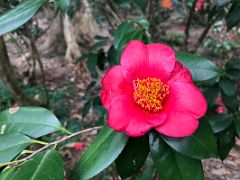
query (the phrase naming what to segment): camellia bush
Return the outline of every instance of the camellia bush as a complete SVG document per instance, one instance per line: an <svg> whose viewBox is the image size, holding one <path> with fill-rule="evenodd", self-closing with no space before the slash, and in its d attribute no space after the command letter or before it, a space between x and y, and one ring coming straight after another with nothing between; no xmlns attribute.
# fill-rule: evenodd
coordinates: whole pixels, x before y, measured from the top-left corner
<svg viewBox="0 0 240 180"><path fill-rule="evenodd" d="M110 67L102 79L102 88L99 93L103 107L107 110L107 116L102 126L71 132L63 127L55 115L45 108L41 107L14 107L0 112L0 180L62 180L66 177L73 180L83 180L93 178L114 163L118 174L123 179L134 176L141 172L142 176L137 176L136 179L151 179L155 170L159 175L160 179L167 180L204 180L204 173L201 160L209 158L219 158L223 161L235 144L235 138L240 136L240 115L236 81L240 79L240 60L229 60L223 67L219 67L210 60L192 53L181 51L175 52L170 46L153 41L149 32L149 22L144 19L128 19L120 24L114 33L114 39L108 53L111 60ZM25 0L11 10L0 16L0 36L18 28L29 20L46 1L42 0ZM57 146L79 135L92 131L99 131L96 137L80 158L71 171L65 172L63 158ZM211 22L218 18L224 8L230 7L226 17L228 28L232 28L240 22L240 1L217 1L210 14ZM48 142L41 141L41 137L58 132L60 137L56 141ZM201 4L193 0L193 9L201 9ZM66 5L68 1L60 0L61 6ZM32 150L32 145L36 145L37 149Z"/></svg>

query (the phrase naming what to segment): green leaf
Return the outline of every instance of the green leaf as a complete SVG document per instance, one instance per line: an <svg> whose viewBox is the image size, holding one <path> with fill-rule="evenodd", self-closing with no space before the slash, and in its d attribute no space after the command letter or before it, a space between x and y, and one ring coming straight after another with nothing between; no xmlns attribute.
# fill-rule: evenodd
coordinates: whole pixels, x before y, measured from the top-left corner
<svg viewBox="0 0 240 180"><path fill-rule="evenodd" d="M164 136L162 136L164 141L171 147L178 152L182 154L191 158L198 159L200 159L212 157L216 157L217 155L217 147L213 133L213 132L210 125L206 119L200 119L199 121L200 125L199 125L198 129L193 135L181 138L172 138Z"/></svg>
<svg viewBox="0 0 240 180"><path fill-rule="evenodd" d="M233 123L226 129L227 130L221 132L217 134L216 139L217 137L218 151L219 157L223 160L227 157L231 149L234 147L235 143L235 129Z"/></svg>
<svg viewBox="0 0 240 180"><path fill-rule="evenodd" d="M0 180L9 180L13 174L15 170L15 168L9 168L4 170L2 170L4 171L0 173Z"/></svg>
<svg viewBox="0 0 240 180"><path fill-rule="evenodd" d="M155 135L157 134L150 133L149 139L152 158L154 162L156 168L162 180L193 180L203 180L204 178L203 170L202 165L200 160L193 159L185 156L176 152L172 149L160 138Z"/></svg>
<svg viewBox="0 0 240 180"><path fill-rule="evenodd" d="M234 112L238 110L239 105L239 101L236 93L234 96L230 96L226 95L223 91L221 92L222 96L222 100L225 105L230 111Z"/></svg>
<svg viewBox="0 0 240 180"><path fill-rule="evenodd" d="M117 50L117 60L119 64L120 60L120 57L122 53L122 52L126 46L129 41L134 40L141 40L143 37L144 32L143 29L139 29L141 30L136 30L129 33L125 34L120 43Z"/></svg>
<svg viewBox="0 0 240 180"><path fill-rule="evenodd" d="M218 133L224 130L229 127L232 122L232 120L233 120L231 115L225 114L217 114L219 115L215 115L209 118L208 119L209 122L212 128L214 133Z"/></svg>
<svg viewBox="0 0 240 180"><path fill-rule="evenodd" d="M131 176L136 173L140 171L140 169L143 165L149 153L149 149L148 136L146 135L138 138L131 138L129 139L127 144L124 149L115 161L118 173L123 179Z"/></svg>
<svg viewBox="0 0 240 180"><path fill-rule="evenodd" d="M90 70L91 75L93 78L97 78L98 76L97 69L96 69L98 58L97 54L90 53L88 56L87 65L89 72Z"/></svg>
<svg viewBox="0 0 240 180"><path fill-rule="evenodd" d="M108 51L108 60L110 67L111 67L118 64L116 56L116 51L114 47L115 46L111 46L109 50Z"/></svg>
<svg viewBox="0 0 240 180"><path fill-rule="evenodd" d="M138 174L135 178L137 180L145 180L152 179L153 175L155 171L155 169L152 159L149 157L148 157L145 163L144 168L142 173Z"/></svg>
<svg viewBox="0 0 240 180"><path fill-rule="evenodd" d="M232 79L236 80L240 80L240 70L238 69L229 69L228 71L227 69L227 73Z"/></svg>
<svg viewBox="0 0 240 180"><path fill-rule="evenodd" d="M140 19L134 19L133 21L139 25L139 26L145 30L148 30L150 25L148 21L147 20L143 18L138 18ZM139 0L141 1L143 0Z"/></svg>
<svg viewBox="0 0 240 180"><path fill-rule="evenodd" d="M224 77L223 76L220 80L220 83L219 84L221 88L227 96L232 96L236 94L237 90L237 84L235 82L228 78Z"/></svg>
<svg viewBox="0 0 240 180"><path fill-rule="evenodd" d="M240 22L240 10L239 12L240 6L240 1L236 0L235 0L232 5L227 15L226 20L227 25L227 29L230 30L235 26L237 26Z"/></svg>
<svg viewBox="0 0 240 180"><path fill-rule="evenodd" d="M22 134L0 134L0 165L2 164L10 161L23 150L32 143L32 139Z"/></svg>
<svg viewBox="0 0 240 180"><path fill-rule="evenodd" d="M130 20L123 22L118 28L115 35L114 41L114 45L115 49L118 49L119 45L123 38L125 34L126 34L134 30L133 28L133 24L135 24Z"/></svg>
<svg viewBox="0 0 240 180"><path fill-rule="evenodd" d="M227 69L236 69L240 70L240 59L233 59L229 61L228 61L225 66Z"/></svg>
<svg viewBox="0 0 240 180"><path fill-rule="evenodd" d="M213 107L216 103L216 100L219 95L219 90L218 85L212 85L214 86L210 86L205 89L204 89L203 93L206 98L208 105L209 108Z"/></svg>
<svg viewBox="0 0 240 180"><path fill-rule="evenodd" d="M0 36L13 30L14 30L22 25L28 21L37 11L45 1L45 0L26 0L22 2L19 5L0 16Z"/></svg>
<svg viewBox="0 0 240 180"><path fill-rule="evenodd" d="M181 61L190 71L192 75L194 81L204 81L209 80L213 78L219 77L222 74L221 69L220 69L214 64L209 60L203 57L197 56L189 53L183 52L177 52L176 57L177 55L177 60Z"/></svg>
<svg viewBox="0 0 240 180"><path fill-rule="evenodd" d="M15 108L11 108L0 113L0 128L4 128L4 132L2 133L21 133L29 136L35 138L60 130L64 130L63 129L60 123L56 117L50 112L47 109L39 107L19 107Z"/></svg>
<svg viewBox="0 0 240 180"><path fill-rule="evenodd" d="M60 8L63 12L68 12L68 11L71 6L71 0L59 0L58 3L58 4Z"/></svg>
<svg viewBox="0 0 240 180"><path fill-rule="evenodd" d="M82 156L78 162L71 175L70 174L70 179L77 180L88 179L95 176L109 166L118 156L126 145L128 138L125 134L116 132L107 125L105 125L91 145Z"/></svg>
<svg viewBox="0 0 240 180"><path fill-rule="evenodd" d="M238 115L235 120L235 126L237 135L240 137L240 115Z"/></svg>
<svg viewBox="0 0 240 180"><path fill-rule="evenodd" d="M57 151L53 150L48 150L48 151L40 153L36 156L19 167L9 180L51 180L63 180L64 178L64 169L63 160L61 156Z"/></svg>

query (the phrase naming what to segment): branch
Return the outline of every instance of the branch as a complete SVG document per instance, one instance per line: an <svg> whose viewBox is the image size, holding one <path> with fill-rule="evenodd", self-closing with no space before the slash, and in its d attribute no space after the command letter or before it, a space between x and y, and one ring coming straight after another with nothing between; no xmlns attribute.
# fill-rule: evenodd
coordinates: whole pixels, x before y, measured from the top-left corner
<svg viewBox="0 0 240 180"><path fill-rule="evenodd" d="M204 29L197 42L194 49L190 52L192 53L196 53L202 42L208 33L213 24L213 22L209 22L205 29Z"/></svg>
<svg viewBox="0 0 240 180"><path fill-rule="evenodd" d="M196 3L197 3L197 0L195 0L192 5L189 17L188 18L188 19L185 30L184 46L184 48L187 52L188 41L189 35L190 26L194 15Z"/></svg>
<svg viewBox="0 0 240 180"><path fill-rule="evenodd" d="M51 147L51 146L55 146L61 143L74 137L84 133L90 132L95 130L99 130L103 127L102 126L98 126L96 127L90 128L76 132L68 136L62 138L53 142L47 144L41 148L35 151L30 155L18 160L2 164L1 166L0 164L0 167L7 166L16 166L27 161L32 158L36 155L45 150Z"/></svg>
<svg viewBox="0 0 240 180"><path fill-rule="evenodd" d="M26 29L28 36L30 40L30 44L32 53L32 58L38 62L40 69L40 70L42 77L42 81L43 87L45 94L46 101L45 102L45 106L48 106L49 104L49 100L48 89L47 89L45 73L42 61L41 60L38 50L35 43L36 39L31 32L31 29L28 24L24 27L26 27ZM35 69L35 65L34 63L34 67Z"/></svg>
<svg viewBox="0 0 240 180"><path fill-rule="evenodd" d="M7 86L11 91L17 100L21 104L30 105L28 104L35 105L39 105L41 104L39 101L32 99L23 91L22 90L18 84L18 82L16 78L15 72L10 62L10 60L7 52L7 48L5 44L4 40L2 36L0 36L0 77Z"/></svg>

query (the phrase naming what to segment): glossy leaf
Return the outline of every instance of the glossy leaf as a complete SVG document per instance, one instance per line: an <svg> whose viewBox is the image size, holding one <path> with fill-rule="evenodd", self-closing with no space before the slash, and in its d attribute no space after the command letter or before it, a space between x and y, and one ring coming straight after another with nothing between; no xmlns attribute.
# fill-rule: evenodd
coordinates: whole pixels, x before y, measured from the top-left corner
<svg viewBox="0 0 240 180"><path fill-rule="evenodd" d="M96 69L98 58L97 54L90 53L88 56L87 66L89 71L90 71L91 75L93 78L97 78L98 76L97 69Z"/></svg>
<svg viewBox="0 0 240 180"><path fill-rule="evenodd" d="M240 70L238 69L229 69L228 71L227 69L227 73L232 79L236 80L240 80Z"/></svg>
<svg viewBox="0 0 240 180"><path fill-rule="evenodd" d="M64 169L63 160L61 156L57 151L53 150L48 150L39 154L19 167L9 180L51 180L63 180L64 178Z"/></svg>
<svg viewBox="0 0 240 180"><path fill-rule="evenodd" d="M240 115L238 115L235 120L235 126L237 135L240 137Z"/></svg>
<svg viewBox="0 0 240 180"><path fill-rule="evenodd" d="M179 153L178 153L169 147L161 138L156 136L156 134L150 133L150 135L149 139L152 158L154 162L156 168L162 180L170 180L168 179L175 180L203 180L204 178L203 170L202 165L200 160L193 159L185 156Z"/></svg>
<svg viewBox="0 0 240 180"><path fill-rule="evenodd" d="M128 42L130 42L132 40L141 40L143 37L143 33L144 33L142 29L138 30L136 30L129 33L125 34L118 47L117 52L117 61L120 62L120 59L122 52L126 46Z"/></svg>
<svg viewBox="0 0 240 180"><path fill-rule="evenodd" d="M9 180L13 174L15 170L15 168L9 168L4 170L2 170L4 171L0 173L0 180Z"/></svg>
<svg viewBox="0 0 240 180"><path fill-rule="evenodd" d="M240 71L240 59L233 59L229 61L228 61L225 66L227 69L239 69Z"/></svg>
<svg viewBox="0 0 240 180"><path fill-rule="evenodd" d="M136 176L135 177L136 180L148 180L152 179L155 171L155 169L152 159L149 157L148 157L144 165L144 167L142 173L141 173Z"/></svg>
<svg viewBox="0 0 240 180"><path fill-rule="evenodd" d="M115 161L118 173L123 179L131 176L138 172L143 165L149 153L149 149L148 136L141 136L143 137L135 138L131 138L129 139L127 144L124 149Z"/></svg>
<svg viewBox="0 0 240 180"><path fill-rule="evenodd" d="M240 1L236 0L237 1L233 1L233 3L227 15L226 20L228 30L230 30L235 26L237 26L240 22L240 10L239 12L240 6Z"/></svg>
<svg viewBox="0 0 240 180"><path fill-rule="evenodd" d="M205 89L204 89L203 93L206 98L208 105L209 108L213 107L216 103L216 100L219 95L219 90L218 85L212 85L214 86L210 86Z"/></svg>
<svg viewBox="0 0 240 180"><path fill-rule="evenodd" d="M225 105L229 110L233 112L237 111L239 106L239 102L238 98L236 94L234 96L230 96L226 95L222 90L222 100Z"/></svg>
<svg viewBox="0 0 240 180"><path fill-rule="evenodd" d="M114 47L115 46L111 46L109 50L108 51L108 60L110 67L111 67L118 64L116 56L116 51Z"/></svg>
<svg viewBox="0 0 240 180"><path fill-rule="evenodd" d="M217 133L222 131L226 129L232 122L232 116L227 114L217 114L219 115L215 115L209 118L208 119L209 122L212 128L214 133Z"/></svg>
<svg viewBox="0 0 240 180"><path fill-rule="evenodd" d="M194 81L204 81L209 80L213 78L218 77L221 75L221 70L214 64L209 60L203 57L184 52L177 52L176 57L177 55L177 60L181 61L184 65L184 66L188 67L192 75Z"/></svg>
<svg viewBox="0 0 240 180"><path fill-rule="evenodd" d="M178 152L182 154L191 158L198 159L200 159L212 157L216 157L217 155L217 147L213 133L213 132L210 125L206 119L200 119L200 124L197 131L192 135L187 137L179 138L171 138L166 136L162 136L164 141L171 147Z"/></svg>
<svg viewBox="0 0 240 180"><path fill-rule="evenodd" d="M216 137L217 137L218 151L219 157L223 160L227 157L231 149L234 147L235 143L235 135L234 131L235 132L234 126L232 123L225 131L218 133Z"/></svg>
<svg viewBox="0 0 240 180"><path fill-rule="evenodd" d="M237 84L235 82L228 78L222 77L220 81L220 84L219 84L221 88L224 92L226 95L231 96L235 95L237 91Z"/></svg>
<svg viewBox="0 0 240 180"><path fill-rule="evenodd" d="M116 132L107 125L105 125L89 148L86 151L82 156L76 165L76 166L73 171L70 175L70 179L75 180L89 179L89 178L93 177L98 174L110 165L118 156L126 145L128 138L125 134Z"/></svg>
<svg viewBox="0 0 240 180"><path fill-rule="evenodd" d="M150 25L148 21L146 19L140 18L138 19L134 19L133 21L143 28L143 29L148 30ZM143 0L139 0L141 1Z"/></svg>
<svg viewBox="0 0 240 180"><path fill-rule="evenodd" d="M123 38L125 34L126 34L134 30L133 27L133 22L130 20L123 22L118 28L115 35L114 41L114 45L115 49L118 49L119 45Z"/></svg>
<svg viewBox="0 0 240 180"><path fill-rule="evenodd" d="M68 12L69 7L70 9L71 4L71 0L59 0L58 4L59 4L60 9L64 12Z"/></svg>
<svg viewBox="0 0 240 180"><path fill-rule="evenodd" d="M10 161L23 150L29 145L32 143L32 139L22 134L0 134L0 164L5 163Z"/></svg>
<svg viewBox="0 0 240 180"><path fill-rule="evenodd" d="M21 133L29 136L35 138L63 129L60 123L56 117L50 112L47 109L39 107L17 107L15 108L11 108L0 113L0 128L4 129L2 133L3 134L8 133L6 134L13 133Z"/></svg>
<svg viewBox="0 0 240 180"><path fill-rule="evenodd" d="M45 0L26 0L22 2L19 5L0 16L0 36L4 34L14 30L22 25L28 21L37 11L45 1Z"/></svg>

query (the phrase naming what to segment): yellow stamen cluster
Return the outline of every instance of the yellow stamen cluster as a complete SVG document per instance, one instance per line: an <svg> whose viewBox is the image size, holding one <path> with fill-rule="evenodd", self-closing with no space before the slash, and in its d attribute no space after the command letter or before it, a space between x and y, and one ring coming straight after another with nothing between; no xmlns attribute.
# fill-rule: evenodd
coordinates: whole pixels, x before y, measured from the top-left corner
<svg viewBox="0 0 240 180"><path fill-rule="evenodd" d="M151 78L147 77L149 78L139 80L139 79L133 81L134 92L133 97L134 95L134 102L144 109L149 112L153 112L155 113L160 111L163 107L163 103L165 99L168 95L170 91L169 90L169 85L163 83L160 79L156 78Z"/></svg>

